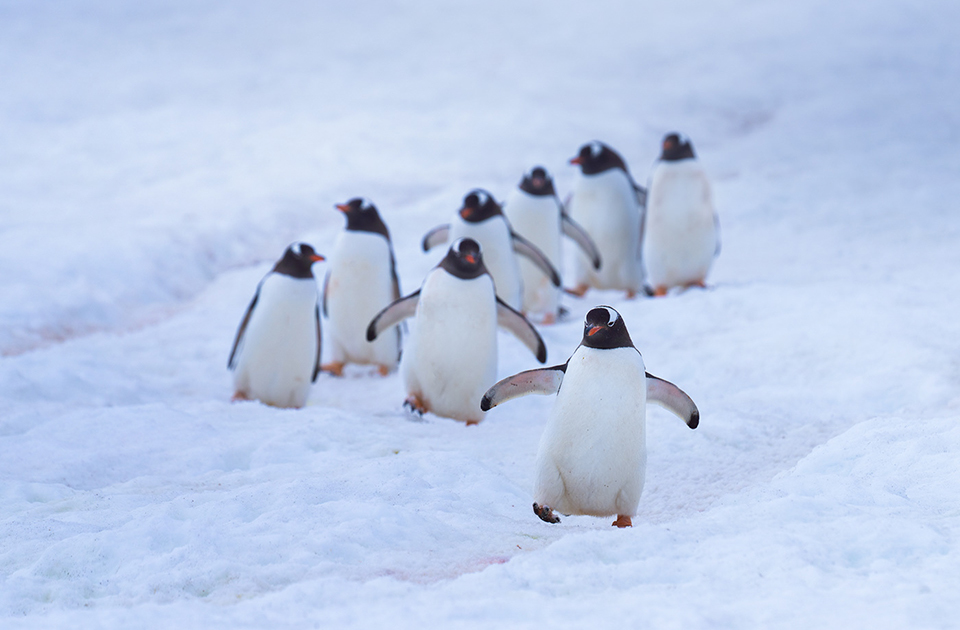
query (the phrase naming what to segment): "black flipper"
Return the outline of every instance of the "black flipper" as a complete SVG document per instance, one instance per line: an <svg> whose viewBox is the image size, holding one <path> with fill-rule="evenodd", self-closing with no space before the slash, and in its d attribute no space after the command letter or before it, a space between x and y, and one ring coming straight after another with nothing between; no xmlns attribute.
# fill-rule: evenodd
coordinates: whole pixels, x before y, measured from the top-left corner
<svg viewBox="0 0 960 630"><path fill-rule="evenodd" d="M321 355L322 341L320 315L320 308L318 304L315 308L315 320L317 339L317 347L316 352L315 367L312 375L311 382L316 382L316 381L321 370Z"/></svg>
<svg viewBox="0 0 960 630"><path fill-rule="evenodd" d="M529 394L552 394L557 392L560 388L567 364L566 363L554 366L525 371L503 379L490 388L484 395L480 404L481 410L486 411L506 401Z"/></svg>
<svg viewBox="0 0 960 630"><path fill-rule="evenodd" d="M259 299L259 295L263 280L256 287L255 294L251 301L239 326L231 352L228 361L228 369L234 369L236 356L252 314L253 310Z"/></svg>
<svg viewBox="0 0 960 630"><path fill-rule="evenodd" d="M422 248L424 252L428 251L438 245L445 243L449 240L450 224L445 224L436 227L429 231L424 237L422 241Z"/></svg>
<svg viewBox="0 0 960 630"><path fill-rule="evenodd" d="M511 234L514 251L528 258L548 276L554 286L561 287L561 279L559 274L555 268L543 252L528 240L513 231Z"/></svg>
<svg viewBox="0 0 960 630"><path fill-rule="evenodd" d="M366 334L367 341L373 341L385 330L412 316L416 313L416 309L420 296L420 290L417 291L408 296L396 300L389 305L376 315L369 325Z"/></svg>
<svg viewBox="0 0 960 630"><path fill-rule="evenodd" d="M497 297L497 321L498 325L510 331L535 354L539 363L545 363L547 355L545 344L537 331L533 326L524 316Z"/></svg>
<svg viewBox="0 0 960 630"><path fill-rule="evenodd" d="M602 264L600 254L598 248L589 235L583 228L565 213L561 214L561 225L563 233L575 242L591 260L594 269L599 270Z"/></svg>
<svg viewBox="0 0 960 630"><path fill-rule="evenodd" d="M647 403L655 403L673 413L681 419L692 429L698 428L699 420L699 410L692 399L675 385L667 381L646 373Z"/></svg>

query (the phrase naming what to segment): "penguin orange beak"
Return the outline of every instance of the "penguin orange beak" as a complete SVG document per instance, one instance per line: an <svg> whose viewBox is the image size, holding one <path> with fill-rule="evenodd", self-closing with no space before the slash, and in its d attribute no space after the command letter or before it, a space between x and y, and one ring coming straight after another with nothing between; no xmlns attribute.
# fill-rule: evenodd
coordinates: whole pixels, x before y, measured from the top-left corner
<svg viewBox="0 0 960 630"><path fill-rule="evenodd" d="M325 257L321 255L315 254L317 255L312 255L308 258L312 264L314 262L325 261Z"/></svg>
<svg viewBox="0 0 960 630"><path fill-rule="evenodd" d="M472 254L466 254L465 259L468 263L472 264L476 264L477 260L476 256Z"/></svg>
<svg viewBox="0 0 960 630"><path fill-rule="evenodd" d="M336 204L335 207L339 210L345 213L349 211L350 207L346 204Z"/></svg>
<svg viewBox="0 0 960 630"><path fill-rule="evenodd" d="M592 326L589 330L587 334L587 336L591 336L602 329L602 327L600 326Z"/></svg>
<svg viewBox="0 0 960 630"><path fill-rule="evenodd" d="M464 219L467 219L474 214L474 209L465 207L459 211L460 216Z"/></svg>
<svg viewBox="0 0 960 630"><path fill-rule="evenodd" d="M569 160L569 164L576 165L582 165L583 163L583 159L579 156L575 156L577 157L572 158Z"/></svg>

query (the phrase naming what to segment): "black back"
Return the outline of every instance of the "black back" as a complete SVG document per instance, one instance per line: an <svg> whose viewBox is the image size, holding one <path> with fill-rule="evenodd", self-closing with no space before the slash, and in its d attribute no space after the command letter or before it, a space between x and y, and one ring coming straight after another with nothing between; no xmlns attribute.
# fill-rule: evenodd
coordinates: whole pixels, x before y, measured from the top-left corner
<svg viewBox="0 0 960 630"><path fill-rule="evenodd" d="M438 266L458 278L467 280L476 278L488 272L483 262L480 245L471 238L461 238L454 242L443 259Z"/></svg>
<svg viewBox="0 0 960 630"><path fill-rule="evenodd" d="M666 135L662 142L662 150L660 158L663 161L677 161L694 158L696 157L690 141L685 135L675 132L673 132Z"/></svg>
<svg viewBox="0 0 960 630"><path fill-rule="evenodd" d="M472 223L479 223L498 215L502 215L502 209L500 205L489 192L482 189L473 189L464 199L463 206L459 211L461 218L466 221Z"/></svg>
<svg viewBox="0 0 960 630"><path fill-rule="evenodd" d="M354 198L345 203L335 206L345 213L347 222L345 230L356 231L362 231L380 234L389 241L390 237L388 229L379 214L375 205L367 199L361 198Z"/></svg>
<svg viewBox="0 0 960 630"><path fill-rule="evenodd" d="M627 167L622 157L610 147L599 141L593 141L582 146L576 158L571 162L579 165L584 176L602 173L611 169L618 168L627 173Z"/></svg>
<svg viewBox="0 0 960 630"><path fill-rule="evenodd" d="M519 186L521 190L533 196L555 196L555 191L553 181L547 170L540 166L535 166L529 173L525 175Z"/></svg>
<svg viewBox="0 0 960 630"><path fill-rule="evenodd" d="M585 317L583 338L581 345L593 348L604 349L620 348L624 347L635 348L622 318L616 310L608 306L599 306L590 310Z"/></svg>
<svg viewBox="0 0 960 630"><path fill-rule="evenodd" d="M313 278L312 267L312 263L323 260L322 256L318 255L311 245L304 243L294 243L287 248L279 261L277 262L272 271L295 278L303 279L308 278Z"/></svg>

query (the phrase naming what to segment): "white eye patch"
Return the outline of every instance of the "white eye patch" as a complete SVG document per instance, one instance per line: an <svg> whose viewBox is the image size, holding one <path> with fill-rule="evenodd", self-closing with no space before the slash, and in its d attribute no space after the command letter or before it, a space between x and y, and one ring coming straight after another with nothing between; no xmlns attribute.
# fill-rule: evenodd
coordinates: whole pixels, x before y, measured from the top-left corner
<svg viewBox="0 0 960 630"><path fill-rule="evenodd" d="M607 306L602 306L598 307L606 310L608 314L608 320L607 327L613 327L615 323L619 320L620 316L616 310L611 307Z"/></svg>

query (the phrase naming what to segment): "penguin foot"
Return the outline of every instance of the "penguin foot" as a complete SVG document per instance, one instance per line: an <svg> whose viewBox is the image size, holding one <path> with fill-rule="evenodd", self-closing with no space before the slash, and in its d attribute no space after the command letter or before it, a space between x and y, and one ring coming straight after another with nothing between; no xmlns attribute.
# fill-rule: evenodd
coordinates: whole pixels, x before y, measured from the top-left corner
<svg viewBox="0 0 960 630"><path fill-rule="evenodd" d="M383 365L377 365L377 371L380 376L385 377L389 374L391 370L389 366Z"/></svg>
<svg viewBox="0 0 960 630"><path fill-rule="evenodd" d="M533 504L533 511L543 521L554 524L560 523L560 519L548 505L541 506L535 502Z"/></svg>
<svg viewBox="0 0 960 630"><path fill-rule="evenodd" d="M653 297L661 297L666 296L669 288L663 285L661 285L654 288L653 293Z"/></svg>
<svg viewBox="0 0 960 630"><path fill-rule="evenodd" d="M687 284L683 287L686 289L693 288L698 288L705 289L706 285L705 281L701 279Z"/></svg>
<svg viewBox="0 0 960 630"><path fill-rule="evenodd" d="M632 527L632 520L631 516L627 515L622 515L618 514L616 520L611 525L621 528Z"/></svg>
<svg viewBox="0 0 960 630"><path fill-rule="evenodd" d="M556 316L552 313L547 313L543 318L541 322L542 325L553 325L556 321Z"/></svg>
<svg viewBox="0 0 960 630"><path fill-rule="evenodd" d="M403 403L403 407L409 411L418 415L421 416L428 411L426 407L418 397L414 395L410 395Z"/></svg>
<svg viewBox="0 0 960 630"><path fill-rule="evenodd" d="M243 391L238 391L234 393L231 399L231 402L247 401L252 399Z"/></svg>
<svg viewBox="0 0 960 630"><path fill-rule="evenodd" d="M338 377L342 376L345 364L344 362L332 362L325 364L321 365L321 370L329 373L333 375Z"/></svg>
<svg viewBox="0 0 960 630"><path fill-rule="evenodd" d="M635 298L637 294L637 292L633 290L627 290L626 293L626 299L631 300Z"/></svg>
<svg viewBox="0 0 960 630"><path fill-rule="evenodd" d="M582 297L586 293L590 286L586 284L578 284L577 286L571 289L564 289L566 293L578 297Z"/></svg>

